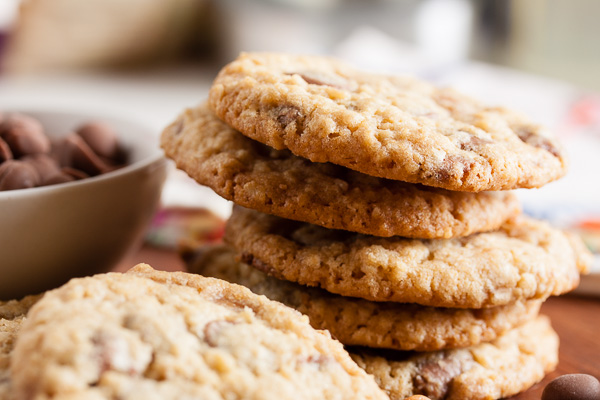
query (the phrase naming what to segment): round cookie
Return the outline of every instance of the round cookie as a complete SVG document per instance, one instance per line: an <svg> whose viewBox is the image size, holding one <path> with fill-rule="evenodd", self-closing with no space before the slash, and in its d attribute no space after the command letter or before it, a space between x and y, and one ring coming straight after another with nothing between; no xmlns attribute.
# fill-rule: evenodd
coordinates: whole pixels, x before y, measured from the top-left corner
<svg viewBox="0 0 600 400"><path fill-rule="evenodd" d="M422 394L433 400L447 400L496 399L509 397L525 390L542 380L544 376L558 365L558 336L551 327L547 317L539 316L538 318L505 334L494 341L467 348L425 353L408 353L362 349L349 349L354 360L369 373L373 375L381 388L387 392L391 400L400 400L415 394Z"/></svg>
<svg viewBox="0 0 600 400"><path fill-rule="evenodd" d="M318 286L333 293L376 301L390 301L438 307L475 308L503 305L526 299L542 299L569 291L578 285L580 271L586 272L591 262L591 255L579 238L554 228L546 223L523 216L505 223L498 231L475 234L464 238L425 240L410 239L398 237L381 238L328 229L305 223L296 222L236 206L227 224L224 239L242 254L243 261L275 277L309 286Z"/></svg>
<svg viewBox="0 0 600 400"><path fill-rule="evenodd" d="M343 344L403 350L428 351L469 346L495 339L499 335L537 316L542 302L534 300L478 310L424 307L419 305L385 302L373 302L361 299L339 296L317 288L311 288L273 278L245 264L236 262L232 248L220 245L196 250L187 264L190 272L222 279L245 286L254 292L291 307L308 316L312 326L317 329L326 329Z"/></svg>
<svg viewBox="0 0 600 400"><path fill-rule="evenodd" d="M42 297L40 295L26 297L21 300L13 300L4 302L0 302L0 399L7 399L12 390L10 375L10 361L12 353L18 333L29 309Z"/></svg>
<svg viewBox="0 0 600 400"><path fill-rule="evenodd" d="M542 128L503 108L483 106L474 100L448 89L440 89L428 83L409 78L379 75L359 71L341 62L326 57L260 53L244 53L221 70L214 82L209 95L210 105L218 116L245 135L277 149L287 148L295 154L317 162L331 162L369 175L461 191L503 190L524 187L539 187L564 175L566 168L565 154L555 142L548 138Z"/></svg>
<svg viewBox="0 0 600 400"><path fill-rule="evenodd" d="M507 192L490 192L474 193L456 192L368 176L330 163L315 163L293 155L287 150L278 151L244 136L221 121L204 104L192 109L188 109L163 131L161 144L167 156L199 183L211 187L217 194L242 206L286 218L307 222L334 229L340 229L383 237L396 236L427 238L446 238L466 235L477 232L497 229L503 222L519 213L520 209L516 196Z"/></svg>
<svg viewBox="0 0 600 400"><path fill-rule="evenodd" d="M179 399L383 399L387 398L370 377L352 361L339 342L332 340L327 332L313 330L306 317L282 305L251 293L248 289L219 280L183 273L159 272L140 264L126 274L113 273L72 280L61 288L48 292L30 311L22 327L12 357L11 373L16 398Z"/></svg>

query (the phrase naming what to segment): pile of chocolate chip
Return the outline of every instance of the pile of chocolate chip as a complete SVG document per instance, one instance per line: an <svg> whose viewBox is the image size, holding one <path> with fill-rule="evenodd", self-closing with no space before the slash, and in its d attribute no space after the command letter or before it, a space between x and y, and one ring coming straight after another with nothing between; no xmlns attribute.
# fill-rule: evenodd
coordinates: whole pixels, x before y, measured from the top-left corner
<svg viewBox="0 0 600 400"><path fill-rule="evenodd" d="M126 155L118 142L116 132L107 124L96 120L86 123L57 140L51 140L46 134L42 125L38 120L23 114L14 113L6 115L0 114L0 191L20 189L64 183L86 178L109 172L124 166L126 162Z"/></svg>

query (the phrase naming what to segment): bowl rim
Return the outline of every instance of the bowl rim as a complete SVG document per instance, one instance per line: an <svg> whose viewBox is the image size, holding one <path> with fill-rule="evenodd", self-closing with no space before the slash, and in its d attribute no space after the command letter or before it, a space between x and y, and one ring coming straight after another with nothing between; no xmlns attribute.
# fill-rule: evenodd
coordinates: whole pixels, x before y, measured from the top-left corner
<svg viewBox="0 0 600 400"><path fill-rule="evenodd" d="M166 162L166 158L158 146L155 152L135 162L126 165L120 168L106 173L83 179L51 185L20 189L0 191L0 200L7 198L22 197L32 194L48 192L59 190L63 188L70 188L89 185L132 173L145 168L159 162ZM131 120L118 116L107 113L94 114L90 111L74 110L70 111L62 110L57 110L50 108L35 108L29 109L25 108L13 109L3 107L1 110L2 114L7 114L18 113L27 115L32 114L52 114L56 116L74 116L92 120L98 120L109 119L113 121L118 121L127 124L134 125L144 131L151 132L153 128L137 120Z"/></svg>

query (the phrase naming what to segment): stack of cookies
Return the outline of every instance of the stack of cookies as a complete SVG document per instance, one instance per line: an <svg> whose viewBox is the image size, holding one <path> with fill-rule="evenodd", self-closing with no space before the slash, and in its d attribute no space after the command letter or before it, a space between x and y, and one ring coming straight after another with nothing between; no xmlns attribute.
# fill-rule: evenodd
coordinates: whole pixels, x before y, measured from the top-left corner
<svg viewBox="0 0 600 400"><path fill-rule="evenodd" d="M198 252L189 260L191 271L241 284L308 315L312 326L330 331L393 400L421 393L433 399L452 398L469 399L506 397L529 388L557 365L558 339L547 318L537 315L542 302L550 296L562 294L578 286L579 274L588 270L591 256L577 237L520 214L519 203L509 189L539 187L564 175L567 166L562 150L542 132L542 128L507 110L487 107L455 92L412 79L368 74L329 58L268 54L243 54L219 73L210 91L208 103L186 111L163 132L161 142L166 154L199 183L210 187L221 196L236 203L225 233L226 245Z"/></svg>

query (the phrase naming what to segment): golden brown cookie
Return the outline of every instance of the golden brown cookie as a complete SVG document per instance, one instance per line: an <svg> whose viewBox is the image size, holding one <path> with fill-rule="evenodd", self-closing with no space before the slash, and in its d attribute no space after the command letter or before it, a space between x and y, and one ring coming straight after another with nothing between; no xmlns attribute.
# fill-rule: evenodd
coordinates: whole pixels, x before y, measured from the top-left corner
<svg viewBox="0 0 600 400"><path fill-rule="evenodd" d="M15 300L0 302L0 400L8 400L12 389L12 383L9 370L11 357L17 336L23 322L30 307L42 297L39 295L26 297L20 300Z"/></svg>
<svg viewBox="0 0 600 400"><path fill-rule="evenodd" d="M413 184L373 177L329 163L315 163L293 155L287 150L278 151L246 137L219 120L203 103L196 108L186 110L162 132L161 144L167 156L199 183L211 187L217 194L240 205L285 218L303 221L334 229L339 229L385 237L397 235L407 237L430 238L447 238L496 229L509 218L517 215L520 209L516 196L507 192L489 192L475 193L455 192Z"/></svg>
<svg viewBox="0 0 600 400"><path fill-rule="evenodd" d="M289 149L295 154L315 162L331 162L369 175L461 191L503 190L524 187L539 187L564 175L566 168L565 153L539 126L506 109L484 106L474 100L450 90L437 88L428 83L409 78L378 75L359 71L339 61L326 57L260 53L243 53L234 61L223 68L213 83L209 97L210 105L219 117L247 136L277 149Z"/></svg>
<svg viewBox="0 0 600 400"><path fill-rule="evenodd" d="M422 394L434 400L470 400L497 399L512 396L527 389L544 378L546 374L554 369L558 362L558 337L552 328L547 317L541 316L520 327L508 332L494 341L467 348L425 353L408 353L364 349L349 349L355 361L368 372L374 376L380 387L387 392L391 400L400 400L415 394Z"/></svg>
<svg viewBox="0 0 600 400"><path fill-rule="evenodd" d="M318 286L333 293L376 301L392 301L438 307L475 308L503 305L526 299L543 299L569 291L578 285L580 272L586 272L591 262L591 255L579 238L553 228L549 224L523 216L504 224L498 231L474 234L465 238L421 240L397 237L381 238L328 229L309 224L292 221L235 206L231 217L227 224L224 239L240 253L243 261L275 277L310 286Z"/></svg>
<svg viewBox="0 0 600 400"><path fill-rule="evenodd" d="M332 339L327 332L313 330L306 317L282 305L251 293L248 289L219 280L178 272L160 272L140 264L126 274L106 274L72 280L61 288L48 292L28 313L12 355L11 373L15 397L19 399L182 399L386 399L385 395L370 377L352 361L340 343Z"/></svg>
<svg viewBox="0 0 600 400"><path fill-rule="evenodd" d="M252 291L296 309L309 317L311 325L317 329L326 329L343 344L402 350L428 351L469 346L494 339L499 335L536 317L542 301L533 300L480 310L425 307L421 305L386 302L375 302L332 294L322 289L308 287L270 277L254 268L242 263L236 262L233 250L227 246L218 245L198 249L192 256L188 255L188 269L192 272L221 279L248 287Z"/></svg>

